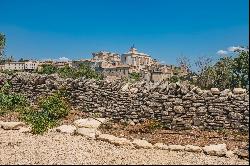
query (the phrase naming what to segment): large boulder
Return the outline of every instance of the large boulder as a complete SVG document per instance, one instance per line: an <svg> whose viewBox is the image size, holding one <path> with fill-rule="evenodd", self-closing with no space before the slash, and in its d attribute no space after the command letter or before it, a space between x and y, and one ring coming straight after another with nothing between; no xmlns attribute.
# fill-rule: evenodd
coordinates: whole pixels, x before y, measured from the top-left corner
<svg viewBox="0 0 250 166"><path fill-rule="evenodd" d="M76 127L72 125L63 125L58 127L57 126L56 131L59 132L69 134L74 134L76 130Z"/></svg>
<svg viewBox="0 0 250 166"><path fill-rule="evenodd" d="M79 119L73 122L74 125L78 128L98 128L101 124L105 122L105 119L103 118L97 118L95 119L91 118L87 118L85 119Z"/></svg>
<svg viewBox="0 0 250 166"><path fill-rule="evenodd" d="M0 126L5 130L17 130L26 125L22 122L0 122Z"/></svg>
<svg viewBox="0 0 250 166"><path fill-rule="evenodd" d="M205 146L203 149L205 153L209 155L220 156L225 156L227 151L226 144L216 144L218 145L213 145Z"/></svg>
<svg viewBox="0 0 250 166"><path fill-rule="evenodd" d="M145 140L136 139L131 143L137 148L147 148L145 149L153 148L153 145Z"/></svg>

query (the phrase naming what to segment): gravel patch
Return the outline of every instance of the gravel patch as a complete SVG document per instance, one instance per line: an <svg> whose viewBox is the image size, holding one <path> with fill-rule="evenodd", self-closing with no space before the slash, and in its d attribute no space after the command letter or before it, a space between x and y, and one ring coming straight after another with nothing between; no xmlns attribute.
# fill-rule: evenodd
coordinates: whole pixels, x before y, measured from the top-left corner
<svg viewBox="0 0 250 166"><path fill-rule="evenodd" d="M213 156L208 156L202 153L182 152L153 149L136 149L132 146L118 147L105 142L94 140L89 140L84 137L77 135L73 136L54 132L50 132L44 135L33 135L29 133L22 133L18 131L0 129L0 164L73 164L125 164L169 164L173 165L180 164L218 165L245 165L249 164L249 161L238 159L240 158L229 158Z"/></svg>

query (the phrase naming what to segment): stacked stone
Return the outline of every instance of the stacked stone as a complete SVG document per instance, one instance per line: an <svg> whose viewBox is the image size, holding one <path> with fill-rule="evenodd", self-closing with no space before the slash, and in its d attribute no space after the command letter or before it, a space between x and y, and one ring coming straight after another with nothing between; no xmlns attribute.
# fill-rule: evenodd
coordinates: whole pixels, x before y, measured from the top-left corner
<svg viewBox="0 0 250 166"><path fill-rule="evenodd" d="M142 82L132 84L119 81L107 82L103 80L99 81L84 78L74 79L67 78L67 79L60 78L57 74L49 75L43 75L27 73L18 73L12 76L1 74L1 80L8 80L12 83L13 87L10 91L20 93L24 95L32 102L36 101L39 96L52 94L55 90L61 90L65 92L70 103L74 109L91 113L95 113L111 118L116 121L140 123L147 119L153 119L161 122L170 129L178 130L182 130L194 128L199 128L216 130L225 128L248 131L249 125L249 96L245 89L236 88L232 91L228 89L221 91L215 87L210 90L203 90L192 85L188 85L173 83L168 84L163 82L155 84Z"/></svg>

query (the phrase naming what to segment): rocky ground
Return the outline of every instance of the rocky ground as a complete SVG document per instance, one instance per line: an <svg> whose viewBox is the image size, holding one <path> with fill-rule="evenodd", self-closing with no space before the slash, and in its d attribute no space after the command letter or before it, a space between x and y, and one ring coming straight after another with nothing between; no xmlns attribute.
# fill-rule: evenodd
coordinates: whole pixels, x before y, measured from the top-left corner
<svg viewBox="0 0 250 166"><path fill-rule="evenodd" d="M0 129L0 164L200 164L204 164L213 165L211 164L236 165L249 164L249 161L237 158L230 158L213 156L209 156L202 153L181 152L152 149L136 149L131 146L123 147L119 147L102 141L85 139L87 138L77 135L73 136L54 132L50 132L44 135L33 135L29 133L22 133L18 130L6 130Z"/></svg>
<svg viewBox="0 0 250 166"><path fill-rule="evenodd" d="M153 144L160 142L165 144L169 144L190 145L188 144L199 146L205 146L211 144L221 144L225 143L230 151L236 148L240 149L248 147L249 137L249 133L245 132L241 132L229 130L217 131L210 131L200 130L196 129L192 130L177 131L160 129L149 130L149 126L143 124L129 125L124 125L117 123L112 123L103 125L99 128L102 133L114 135L118 137L124 137L128 139L134 138L139 139L145 139L149 142Z"/></svg>

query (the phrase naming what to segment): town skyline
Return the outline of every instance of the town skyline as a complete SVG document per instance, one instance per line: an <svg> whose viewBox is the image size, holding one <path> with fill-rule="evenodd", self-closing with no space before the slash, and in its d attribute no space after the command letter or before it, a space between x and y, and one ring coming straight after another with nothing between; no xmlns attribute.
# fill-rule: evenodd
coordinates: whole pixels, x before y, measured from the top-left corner
<svg viewBox="0 0 250 166"><path fill-rule="evenodd" d="M5 52L7 56L14 56L16 60L21 58L28 59L57 59L65 57L71 59L87 59L91 57L92 52L101 51L106 51L115 52L121 54L126 52L133 43L141 52L145 52L161 62L168 64L176 64L176 60L179 56L184 55L191 59L196 59L201 56L210 56L214 58L218 58L224 54L231 55L230 47L249 46L249 23L248 8L249 2L245 0L238 1L234 0L207 1L203 2L193 0L188 2L182 0L171 2L163 0L153 1L125 1L119 2L111 0L105 1L70 1L65 0L61 1L29 1L1 0L3 16L0 23L0 29L7 37Z"/></svg>

